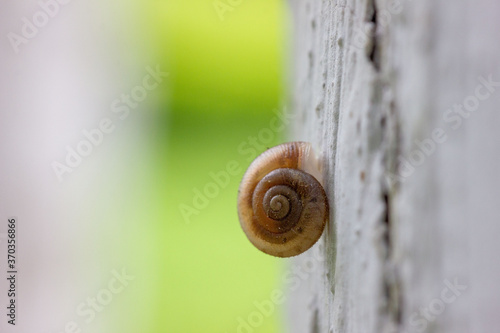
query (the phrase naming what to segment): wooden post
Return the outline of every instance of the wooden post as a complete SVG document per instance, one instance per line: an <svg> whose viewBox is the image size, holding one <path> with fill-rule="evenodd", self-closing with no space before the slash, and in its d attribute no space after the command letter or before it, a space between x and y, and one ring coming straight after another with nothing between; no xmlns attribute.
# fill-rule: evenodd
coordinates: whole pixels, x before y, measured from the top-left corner
<svg viewBox="0 0 500 333"><path fill-rule="evenodd" d="M291 0L293 19L293 80L290 106L298 116L291 139L311 141L323 156L325 183L331 206L330 221L318 247L292 260L293 269L313 269L312 273L291 285L288 311L290 332L352 332L356 333L405 332L492 332L500 329L500 77L500 2L485 0L390 0ZM318 260L318 251L325 257Z"/></svg>

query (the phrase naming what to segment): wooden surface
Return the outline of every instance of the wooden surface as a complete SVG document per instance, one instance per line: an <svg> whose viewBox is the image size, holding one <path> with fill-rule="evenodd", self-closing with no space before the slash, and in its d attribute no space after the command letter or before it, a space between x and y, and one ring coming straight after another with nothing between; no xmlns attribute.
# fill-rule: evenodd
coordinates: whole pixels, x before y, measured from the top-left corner
<svg viewBox="0 0 500 333"><path fill-rule="evenodd" d="M323 157L325 184L331 206L331 220L318 246L291 261L291 273L301 269L312 272L289 286L288 318L289 331L298 333L317 332L500 332L500 136L500 83L500 25L500 2L487 0L351 1L314 1L292 0L293 51L290 107L298 115L289 139L311 141Z"/></svg>

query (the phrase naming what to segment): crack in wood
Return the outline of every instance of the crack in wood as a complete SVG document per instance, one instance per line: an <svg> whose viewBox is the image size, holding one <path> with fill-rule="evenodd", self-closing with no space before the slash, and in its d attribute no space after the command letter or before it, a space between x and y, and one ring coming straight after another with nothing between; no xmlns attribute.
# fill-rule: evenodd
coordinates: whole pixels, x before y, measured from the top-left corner
<svg viewBox="0 0 500 333"><path fill-rule="evenodd" d="M378 11L376 3L376 0L371 0L372 11L372 15L370 20L373 24L373 28L371 37L371 49L369 55L370 62L373 64L374 68L378 71L380 70L380 59L378 35L377 36L378 28Z"/></svg>
<svg viewBox="0 0 500 333"><path fill-rule="evenodd" d="M402 323L403 304L402 283L395 251L396 241L394 237L396 225L393 214L393 203L397 190L397 183L388 184L387 182L382 185L382 201L384 206L383 221L385 228L383 239L386 248L385 263L385 271L383 279L383 288L388 319L390 327L400 327ZM385 165L386 172L394 173L397 167L397 158L400 148L400 126L397 118L396 105L393 99L387 102L388 110L387 115L382 115L380 124L382 129L385 133L386 146Z"/></svg>

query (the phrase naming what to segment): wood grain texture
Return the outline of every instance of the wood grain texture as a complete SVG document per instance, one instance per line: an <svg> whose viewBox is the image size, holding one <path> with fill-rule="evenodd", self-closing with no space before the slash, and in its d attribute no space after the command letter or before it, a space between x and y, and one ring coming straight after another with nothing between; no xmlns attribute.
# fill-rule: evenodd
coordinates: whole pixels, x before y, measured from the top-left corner
<svg viewBox="0 0 500 333"><path fill-rule="evenodd" d="M500 3L487 0L424 0L418 1L404 0L304 1L292 0L291 5L293 32L293 75L290 100L291 108L297 115L290 139L309 141L323 156L325 184L331 207L330 222L318 246L291 261L292 269L314 269L313 273L291 286L288 313L289 332L491 332L500 330L500 262L497 258L500 248L500 177L497 173L500 168L500 19ZM318 260L318 253L326 260Z"/></svg>

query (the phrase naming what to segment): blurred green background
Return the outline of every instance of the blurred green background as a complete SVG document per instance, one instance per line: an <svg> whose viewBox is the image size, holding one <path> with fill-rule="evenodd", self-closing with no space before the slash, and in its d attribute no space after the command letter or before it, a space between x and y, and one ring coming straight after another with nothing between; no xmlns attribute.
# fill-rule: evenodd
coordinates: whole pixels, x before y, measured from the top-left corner
<svg viewBox="0 0 500 333"><path fill-rule="evenodd" d="M181 0L155 3L149 16L153 30L152 41L158 48L161 68L170 72L169 83L160 94L162 110L157 116L155 135L157 167L153 174L155 181L155 216L158 243L160 250L157 280L160 286L150 311L157 311L153 332L247 332L248 329L239 328L239 317L248 323L248 316L257 310L254 301L268 300L272 290L280 287L279 276L281 261L260 252L251 245L239 226L236 208L236 199L239 182L251 159L264 149L283 141L282 133L273 132L274 136L259 142L255 152L243 154L237 150L251 136L258 137L259 131L268 128L283 99L287 16L284 2L275 0L245 1ZM201 209L195 208L194 198L197 190L203 192L208 183L214 183L211 173L221 174L231 160L238 165L237 171L214 190ZM278 307L270 315L265 314L261 323L250 326L252 332L281 332L282 309Z"/></svg>

